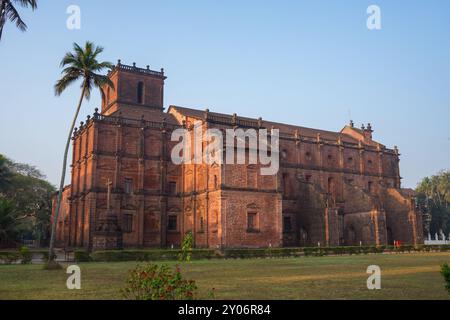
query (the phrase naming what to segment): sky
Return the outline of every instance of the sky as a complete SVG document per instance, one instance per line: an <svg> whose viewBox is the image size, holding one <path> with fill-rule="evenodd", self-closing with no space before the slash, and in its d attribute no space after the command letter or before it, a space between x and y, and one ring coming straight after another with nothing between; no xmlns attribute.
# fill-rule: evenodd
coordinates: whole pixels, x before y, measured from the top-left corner
<svg viewBox="0 0 450 320"><path fill-rule="evenodd" d="M119 59L126 64L148 65L156 71L163 67L168 77L165 88L165 107L176 105L229 113L339 132L352 119L358 125L371 122L374 130L374 139L391 148L398 145L401 155L401 173L404 187L415 187L422 178L450 168L450 1L383 1L379 0L295 1L134 0L126 1L97 0L41 1L37 11L19 9L28 26L28 31L22 34L11 22L6 25L0 45L0 152L13 160L38 166L53 184L58 185L65 142L80 90L78 85L71 86L61 97L55 97L52 87L61 74L59 64L64 54L71 49L73 41L81 44L88 40L106 48L100 59L115 62ZM381 9L381 30L368 30L366 23L368 6L375 4ZM67 28L67 7L77 4L81 10L81 28L73 31ZM90 100L84 103L79 120L85 120L100 104L100 96L97 91Z"/></svg>

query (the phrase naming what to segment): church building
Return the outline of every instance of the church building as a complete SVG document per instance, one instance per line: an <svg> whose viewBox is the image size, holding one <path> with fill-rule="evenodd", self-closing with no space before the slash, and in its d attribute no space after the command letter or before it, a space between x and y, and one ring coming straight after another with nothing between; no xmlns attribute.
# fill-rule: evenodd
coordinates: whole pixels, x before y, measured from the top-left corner
<svg viewBox="0 0 450 320"><path fill-rule="evenodd" d="M249 247L389 245L397 241L407 244L423 244L422 217L416 208L413 190L402 189L399 167L399 150L395 147L391 149L373 139L373 130L370 123L357 129L352 122L335 132L273 122L260 118L242 117L235 113L225 114L170 105L166 111L164 105L164 85L166 78L163 68L159 71L121 64L120 60L108 74L116 89L105 88L101 108L79 125L73 135L73 151L71 171L71 184L64 189L62 206L57 224L57 244L62 247L84 247L90 250L124 248L144 248L179 247L186 232L192 232L195 248L242 248ZM229 129L279 129L279 171L274 175L261 175L261 164L216 164L198 163L174 164L170 155L177 141L170 141L173 130L182 128L194 132L194 123L200 123L203 131L213 128L223 131Z"/></svg>

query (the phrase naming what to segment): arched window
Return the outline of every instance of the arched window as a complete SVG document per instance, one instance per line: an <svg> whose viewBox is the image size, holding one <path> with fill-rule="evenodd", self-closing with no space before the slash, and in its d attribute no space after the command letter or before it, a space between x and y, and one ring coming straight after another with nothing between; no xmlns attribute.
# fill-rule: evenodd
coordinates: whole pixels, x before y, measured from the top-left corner
<svg viewBox="0 0 450 320"><path fill-rule="evenodd" d="M143 82L139 82L137 88L137 102L141 104L144 103L144 84Z"/></svg>
<svg viewBox="0 0 450 320"><path fill-rule="evenodd" d="M370 181L368 183L368 192L371 193L373 192L373 183L374 182Z"/></svg>
<svg viewBox="0 0 450 320"><path fill-rule="evenodd" d="M329 177L328 180L328 185L327 189L329 194L333 194L334 196L334 181L333 177Z"/></svg>

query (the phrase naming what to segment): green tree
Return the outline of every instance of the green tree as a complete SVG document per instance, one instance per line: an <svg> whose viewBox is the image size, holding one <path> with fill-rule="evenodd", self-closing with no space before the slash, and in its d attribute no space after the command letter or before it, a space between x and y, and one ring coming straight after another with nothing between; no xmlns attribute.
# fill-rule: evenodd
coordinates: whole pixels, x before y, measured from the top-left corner
<svg viewBox="0 0 450 320"><path fill-rule="evenodd" d="M8 180L1 192L1 199L7 204L8 212L7 216L14 220L15 229L14 236L8 234L8 239L12 241L19 241L23 235L28 235L39 241L45 239L48 233L51 211L51 199L55 189L51 184L45 181L45 177L36 167L25 164L17 163L0 154L1 163L0 167L6 168L7 172ZM2 230L12 229L8 226L9 218L0 222Z"/></svg>
<svg viewBox="0 0 450 320"><path fill-rule="evenodd" d="M443 170L437 174L423 179L419 184L416 190L418 194L418 200L419 206L426 209L431 214L430 233L432 234L437 233L441 230L446 233L450 232L450 170Z"/></svg>
<svg viewBox="0 0 450 320"><path fill-rule="evenodd" d="M6 191L9 185L10 185L10 181L12 174L10 169L8 165L8 159L2 155L0 153L0 194L1 194Z"/></svg>
<svg viewBox="0 0 450 320"><path fill-rule="evenodd" d="M13 241L16 241L20 232L20 229L17 223L16 216L12 206L11 202L3 198L0 198L0 244L6 244Z"/></svg>
<svg viewBox="0 0 450 320"><path fill-rule="evenodd" d="M59 65L63 68L62 77L55 85L55 94L59 97L69 86L77 81L81 80L81 94L69 132L67 140L64 154L62 171L55 213L52 226L49 250L49 257L54 257L54 247L56 226L58 219L61 203L66 171L68 153L72 136L81 106L84 98L90 99L92 88L97 87L100 91L103 98L104 96L103 88L107 86L114 88L112 81L106 76L98 73L106 69L112 69L113 65L109 62L99 62L97 59L99 54L103 52L103 48L95 45L91 42L86 42L84 48L75 43L73 45L73 52L67 52Z"/></svg>
<svg viewBox="0 0 450 320"><path fill-rule="evenodd" d="M27 30L27 26L23 20L22 20L16 7L18 5L25 8L30 7L34 11L37 7L37 0L0 0L0 39L1 41L4 26L5 26L7 19L11 22L16 24L16 27L23 31L23 32Z"/></svg>

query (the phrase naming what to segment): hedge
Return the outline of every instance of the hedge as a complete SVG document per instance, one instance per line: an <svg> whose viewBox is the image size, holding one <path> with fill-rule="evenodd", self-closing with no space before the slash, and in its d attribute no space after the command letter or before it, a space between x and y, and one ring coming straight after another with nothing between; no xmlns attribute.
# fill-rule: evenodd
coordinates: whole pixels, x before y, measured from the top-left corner
<svg viewBox="0 0 450 320"><path fill-rule="evenodd" d="M28 249L27 247L23 247L16 250L10 250L0 251L0 264L6 264L19 263L26 264L31 263L32 259L34 255L41 255L45 256L45 253L48 252L44 250Z"/></svg>
<svg viewBox="0 0 450 320"><path fill-rule="evenodd" d="M231 259L287 257L312 256L345 255L376 254L387 252L399 253L408 252L423 252L438 251L443 252L450 251L450 245L440 245L436 246L424 245L412 246L414 245L403 245L399 247L389 246L359 246L337 247L276 248L226 248L221 250L205 249L193 249L191 259L211 259L218 258ZM82 249L74 249L74 257L76 262L87 262L91 261L102 262L127 261L147 261L178 260L179 256L182 251L178 249L136 249L97 251L90 253ZM12 251L0 251L0 263L7 264L21 262L29 258L29 254L41 254L44 260L48 258L48 250L33 250L21 252Z"/></svg>
<svg viewBox="0 0 450 320"><path fill-rule="evenodd" d="M118 250L96 251L90 254L93 261L101 262L112 261L144 261L167 260L178 260L181 250L163 249L157 249L153 250ZM208 259L215 258L216 254L214 250L206 249L196 249L192 250L192 254L191 259Z"/></svg>

